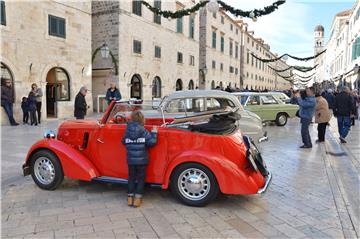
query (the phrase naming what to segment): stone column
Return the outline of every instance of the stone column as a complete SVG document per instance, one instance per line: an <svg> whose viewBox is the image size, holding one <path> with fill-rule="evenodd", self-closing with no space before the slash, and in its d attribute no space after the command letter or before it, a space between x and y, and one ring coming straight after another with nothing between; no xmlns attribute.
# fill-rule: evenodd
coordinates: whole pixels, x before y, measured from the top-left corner
<svg viewBox="0 0 360 239"><path fill-rule="evenodd" d="M207 27L207 12L206 7L204 7L200 9L199 14L200 12L199 35L199 85L199 89L206 89L206 75L204 71L207 68L206 63L206 43L207 33L206 35Z"/></svg>

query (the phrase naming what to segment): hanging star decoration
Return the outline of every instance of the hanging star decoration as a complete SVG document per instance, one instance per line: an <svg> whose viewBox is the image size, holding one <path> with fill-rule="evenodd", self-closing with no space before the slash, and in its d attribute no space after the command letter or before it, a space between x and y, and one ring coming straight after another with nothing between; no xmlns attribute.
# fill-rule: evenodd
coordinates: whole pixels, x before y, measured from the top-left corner
<svg viewBox="0 0 360 239"><path fill-rule="evenodd" d="M258 17L270 14L271 13L278 9L278 7L286 2L286 0L279 0L268 6L267 6L262 9L256 9L249 11L244 11L240 9L236 9L233 7L220 0L217 0L217 2L221 7L225 11L229 12L237 17L241 17L252 18L255 22ZM201 1L190 8L181 9L176 11L161 10L160 8L155 7L151 5L146 1L142 0L141 3L151 11L155 14L162 16L168 19L175 19L190 15L196 13L201 8L206 6L210 2L209 0ZM215 0L210 0L213 1Z"/></svg>

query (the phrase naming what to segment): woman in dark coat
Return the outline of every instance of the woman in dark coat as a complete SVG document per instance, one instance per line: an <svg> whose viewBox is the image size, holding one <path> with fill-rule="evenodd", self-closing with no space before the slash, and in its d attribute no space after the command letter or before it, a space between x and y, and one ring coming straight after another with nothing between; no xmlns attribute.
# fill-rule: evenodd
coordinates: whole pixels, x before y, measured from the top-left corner
<svg viewBox="0 0 360 239"><path fill-rule="evenodd" d="M74 115L76 119L84 119L85 115L86 115L88 106L87 105L85 98L86 95L88 90L87 89L87 88L83 86L80 90L78 94L76 95L74 109Z"/></svg>

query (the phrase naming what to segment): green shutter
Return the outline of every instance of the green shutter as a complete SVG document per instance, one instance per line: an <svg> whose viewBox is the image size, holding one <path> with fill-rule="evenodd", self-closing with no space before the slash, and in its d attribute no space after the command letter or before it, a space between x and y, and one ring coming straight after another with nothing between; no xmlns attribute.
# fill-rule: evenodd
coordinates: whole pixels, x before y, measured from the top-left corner
<svg viewBox="0 0 360 239"><path fill-rule="evenodd" d="M0 15L1 13L1 25L6 25L6 14L5 3L4 1L0 1L1 5L1 10Z"/></svg>

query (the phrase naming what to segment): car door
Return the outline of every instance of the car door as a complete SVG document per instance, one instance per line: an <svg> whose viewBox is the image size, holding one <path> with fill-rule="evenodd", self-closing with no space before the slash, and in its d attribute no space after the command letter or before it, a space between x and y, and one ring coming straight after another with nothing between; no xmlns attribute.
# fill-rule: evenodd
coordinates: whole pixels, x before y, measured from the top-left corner
<svg viewBox="0 0 360 239"><path fill-rule="evenodd" d="M118 178L127 179L128 173L127 163L126 156L126 150L125 146L121 142L123 137L126 129L126 123L121 124L109 123L100 126L95 141L96 156L94 160L96 165L102 176L105 176Z"/></svg>
<svg viewBox="0 0 360 239"><path fill-rule="evenodd" d="M256 114L263 120L264 120L263 116L263 112L261 110L260 99L258 95L250 95L246 103L245 108L247 110Z"/></svg>
<svg viewBox="0 0 360 239"><path fill-rule="evenodd" d="M277 100L271 95L260 95L261 108L262 114L262 119L268 121L272 121L276 119L277 114L279 111L279 104Z"/></svg>
<svg viewBox="0 0 360 239"><path fill-rule="evenodd" d="M126 154L126 147L121 142L126 130L126 123L117 124L110 120L98 130L96 141L96 155L95 162L102 176L115 177L115 178L126 179L128 178L128 168ZM146 182L161 184L166 170L167 162L167 136L166 128L158 127L158 140L156 145L148 150L149 160L149 164L147 168L146 178ZM152 126L145 126L149 132L152 128Z"/></svg>

